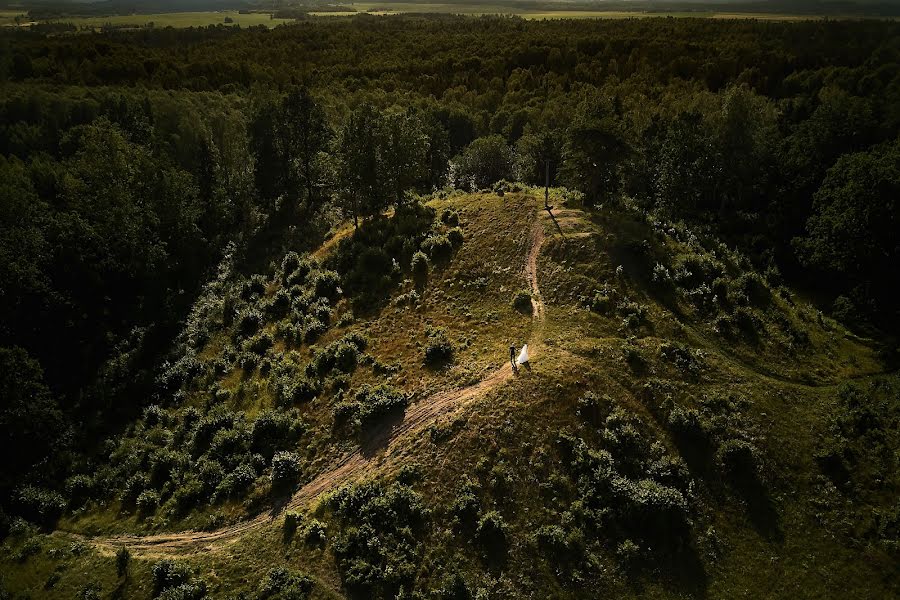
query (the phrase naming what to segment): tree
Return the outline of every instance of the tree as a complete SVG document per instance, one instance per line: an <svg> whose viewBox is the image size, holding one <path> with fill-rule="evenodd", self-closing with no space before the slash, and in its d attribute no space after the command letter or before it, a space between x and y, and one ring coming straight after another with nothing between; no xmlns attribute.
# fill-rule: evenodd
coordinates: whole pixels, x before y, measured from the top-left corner
<svg viewBox="0 0 900 600"><path fill-rule="evenodd" d="M463 152L452 161L453 165L451 169L454 182L457 186L472 189L478 189L487 187L502 179L514 179L514 154L504 138L499 134L475 139Z"/></svg>
<svg viewBox="0 0 900 600"><path fill-rule="evenodd" d="M333 185L338 203L346 215L352 216L356 227L358 227L360 217L378 214L386 207L385 199L387 195L381 175L384 171L380 149L380 114L371 104L363 104L348 115L335 141L332 156L333 161L332 168Z"/></svg>
<svg viewBox="0 0 900 600"><path fill-rule="evenodd" d="M61 450L66 446L69 435L68 428L56 402L44 382L43 372L38 362L20 347L0 348L0 396L3 400L0 410L0 429L3 447L7 448L0 485L0 491L5 499L11 488L20 482L19 478L40 463L54 457L58 458Z"/></svg>
<svg viewBox="0 0 900 600"><path fill-rule="evenodd" d="M870 286L875 297L887 306L897 307L894 286L900 278L900 247L897 236L900 225L900 141L867 151L849 154L840 158L828 172L822 185L814 196L813 212L806 224L807 235L794 239L794 245L803 264L828 274L829 278L836 278L840 287Z"/></svg>
<svg viewBox="0 0 900 600"><path fill-rule="evenodd" d="M380 120L379 137L380 165L383 170L384 185L393 195L397 204L401 205L404 192L412 187L426 175L428 168L429 139L425 132L424 124L418 114L412 110L400 111L396 110L385 113Z"/></svg>
<svg viewBox="0 0 900 600"><path fill-rule="evenodd" d="M561 133L554 130L545 130L538 133L525 133L516 144L516 171L519 180L532 185L544 185L547 173L547 163L549 162L550 185L555 185L560 161L561 149Z"/></svg>
<svg viewBox="0 0 900 600"><path fill-rule="evenodd" d="M288 206L296 207L299 198L304 197L307 203L313 203L317 197L316 186L319 178L317 155L328 146L331 134L323 111L306 90L298 88L288 93L283 99L267 102L260 108L251 124L250 130L255 163L255 178L258 191L271 205L273 210L281 201L286 201Z"/></svg>
<svg viewBox="0 0 900 600"><path fill-rule="evenodd" d="M597 96L584 101L579 106L567 131L563 149L560 176L562 182L569 187L577 189L585 194L589 202L596 203L616 196L621 186L620 167L629 152L629 148L622 125L617 116L613 102L611 98Z"/></svg>

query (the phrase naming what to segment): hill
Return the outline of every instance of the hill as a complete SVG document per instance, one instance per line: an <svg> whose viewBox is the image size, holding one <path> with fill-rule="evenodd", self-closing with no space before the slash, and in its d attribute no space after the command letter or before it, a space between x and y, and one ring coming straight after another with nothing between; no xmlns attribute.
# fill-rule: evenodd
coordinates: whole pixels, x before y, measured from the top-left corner
<svg viewBox="0 0 900 600"><path fill-rule="evenodd" d="M397 593L447 598L612 595L624 597L751 596L891 597L899 590L891 573L897 545L897 440L898 382L882 365L871 343L855 336L786 289L753 271L746 259L713 238L622 205L584 211L577 194L554 189L548 214L538 192L512 185L481 193L436 197L336 232L329 242L307 257L290 252L249 277L224 266L204 289L181 336L167 395L96 458L97 469L84 476L84 489L119 489L120 501L94 500L90 494L50 535L18 522L3 547L4 583L10 591L65 598L92 589L125 597L197 597L202 588L210 597L394 597ZM529 342L532 364L514 376L506 361L508 344Z"/></svg>

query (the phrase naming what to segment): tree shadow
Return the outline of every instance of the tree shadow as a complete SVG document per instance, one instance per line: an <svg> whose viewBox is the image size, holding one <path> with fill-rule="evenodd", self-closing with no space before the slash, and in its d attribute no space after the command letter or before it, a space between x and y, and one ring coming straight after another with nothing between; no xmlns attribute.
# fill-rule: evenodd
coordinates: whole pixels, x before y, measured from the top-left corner
<svg viewBox="0 0 900 600"><path fill-rule="evenodd" d="M734 489L746 503L748 515L751 523L758 533L771 542L780 543L784 541L784 535L779 514L768 490L762 481L757 478L750 478L731 482Z"/></svg>
<svg viewBox="0 0 900 600"><path fill-rule="evenodd" d="M389 413L383 417L374 429L360 433L360 452L364 457L369 458L373 457L386 448L393 436L395 429L403 422L405 415L405 410L396 410Z"/></svg>
<svg viewBox="0 0 900 600"><path fill-rule="evenodd" d="M666 552L655 552L646 558L643 564L637 566L629 571L629 582L636 592L640 595L648 583L656 584L660 583L668 589L679 594L701 599L706 598L708 594L709 579L702 561L694 545L686 542L682 547Z"/></svg>

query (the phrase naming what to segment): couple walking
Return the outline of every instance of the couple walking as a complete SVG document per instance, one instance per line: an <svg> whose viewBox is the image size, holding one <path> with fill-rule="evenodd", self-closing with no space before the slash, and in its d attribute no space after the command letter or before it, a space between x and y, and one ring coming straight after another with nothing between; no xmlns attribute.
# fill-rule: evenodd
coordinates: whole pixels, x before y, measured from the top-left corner
<svg viewBox="0 0 900 600"><path fill-rule="evenodd" d="M518 365L523 365L526 369L530 368L529 364L528 347L526 343L522 348L517 357L516 355L517 349L515 345L510 345L509 349L510 353L510 359L512 367L514 373L518 373Z"/></svg>

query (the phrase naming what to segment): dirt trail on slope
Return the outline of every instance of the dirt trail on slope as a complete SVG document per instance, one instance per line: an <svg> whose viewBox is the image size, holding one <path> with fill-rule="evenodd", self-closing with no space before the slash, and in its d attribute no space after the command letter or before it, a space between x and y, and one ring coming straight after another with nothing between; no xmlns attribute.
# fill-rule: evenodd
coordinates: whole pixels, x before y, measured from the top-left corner
<svg viewBox="0 0 900 600"><path fill-rule="evenodd" d="M482 381L464 388L442 392L423 399L407 409L401 421L395 425L385 425L368 438L359 449L346 455L300 488L286 504L248 520L214 531L190 531L142 536L117 536L86 539L101 549L117 548L125 545L133 552L167 554L205 549L216 545L235 541L243 535L272 523L283 510L296 509L313 501L321 494L361 477L369 470L389 460L391 451L408 440L410 436L445 415L510 379L513 374L510 366L505 364L488 374ZM529 354L533 359L538 346L545 310L537 280L537 260L544 237L542 215L538 213L532 230L530 247L524 261L523 269L532 297L534 327L529 342Z"/></svg>

